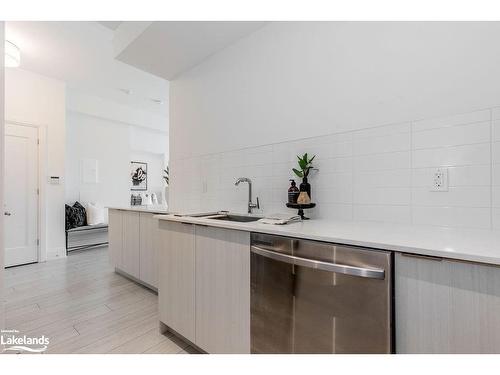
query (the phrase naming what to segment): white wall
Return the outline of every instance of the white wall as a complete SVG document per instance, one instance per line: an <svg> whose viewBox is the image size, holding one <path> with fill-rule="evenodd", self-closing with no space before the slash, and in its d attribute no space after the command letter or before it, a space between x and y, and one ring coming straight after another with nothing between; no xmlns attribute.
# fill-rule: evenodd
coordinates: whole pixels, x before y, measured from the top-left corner
<svg viewBox="0 0 500 375"><path fill-rule="evenodd" d="M3 228L4 222L3 213L0 211L0 330L4 328L4 298L3 294L4 292L3 288L4 282L4 245ZM4 181L4 91L0 89L0 180ZM4 87L4 59L0 59L0 87ZM3 202L4 188L3 184L0 184L0 208L4 209ZM0 22L0 40L4 40L4 22ZM0 44L0 56L4 56L4 44Z"/></svg>
<svg viewBox="0 0 500 375"><path fill-rule="evenodd" d="M129 169L129 132L128 127L118 123L78 113L68 112L67 117L67 133L66 137L67 151L66 174L66 202L71 205L77 200L84 203L92 202L107 206L124 206L129 204L130 198L128 189L129 181L128 177ZM98 184L84 184L81 177L81 163L82 159L93 159L98 161Z"/></svg>
<svg viewBox="0 0 500 375"><path fill-rule="evenodd" d="M66 202L71 205L77 200L84 203L94 202L104 206L117 206L121 207L130 205L130 162L134 160L148 163L148 192L162 192L163 186L161 177L164 160L164 155L160 153L160 146L165 153L167 149L168 138L166 134L158 131L125 124L107 119L69 111L67 115L67 151L66 174ZM81 163L83 159L92 159L98 161L98 183L94 184L84 183L81 176Z"/></svg>
<svg viewBox="0 0 500 375"><path fill-rule="evenodd" d="M170 106L171 154L173 158L240 148L385 124L457 113L498 105L500 87L497 83L500 75L500 22L443 23L439 22L277 22L272 23L213 56L205 62L171 82Z"/></svg>
<svg viewBox="0 0 500 375"><path fill-rule="evenodd" d="M46 168L47 175L41 181L45 190L46 213L45 217L46 227L44 231L48 258L65 253L64 208L64 174L65 152L65 84L60 81L16 68L7 68L5 76L5 120L37 125L46 128L47 153ZM58 185L48 184L48 176L62 176L62 183Z"/></svg>
<svg viewBox="0 0 500 375"><path fill-rule="evenodd" d="M241 175L253 178L265 212L283 211L291 168L298 154L306 151L317 155L318 174L312 178L313 198L318 204L311 216L329 219L368 220L447 226L485 228L500 227L499 144L496 136L500 99L500 23L273 23L217 54L171 83L170 131L171 205L172 210L225 209L245 211L246 187L234 187L234 180ZM438 166L449 166L450 190L442 193L428 192L432 170Z"/></svg>

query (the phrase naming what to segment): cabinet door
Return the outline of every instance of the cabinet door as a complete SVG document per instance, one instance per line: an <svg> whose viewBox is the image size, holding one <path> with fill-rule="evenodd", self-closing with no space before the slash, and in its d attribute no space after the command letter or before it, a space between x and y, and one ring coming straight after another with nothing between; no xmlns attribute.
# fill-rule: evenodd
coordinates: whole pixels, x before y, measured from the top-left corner
<svg viewBox="0 0 500 375"><path fill-rule="evenodd" d="M159 252L159 282L158 287L160 320L165 324L190 341L195 342L195 268L194 225L175 222L160 221L160 233L162 245Z"/></svg>
<svg viewBox="0 0 500 375"><path fill-rule="evenodd" d="M114 209L109 209L108 213L108 217L109 255L111 265L117 268L121 268L122 260L123 233L123 228L122 211Z"/></svg>
<svg viewBox="0 0 500 375"><path fill-rule="evenodd" d="M160 239L158 224L158 220L153 218L154 214L148 213L140 213L140 273L140 280L154 287L158 288L158 248L160 245Z"/></svg>
<svg viewBox="0 0 500 375"><path fill-rule="evenodd" d="M500 267L447 260L429 259L396 254L395 271L396 339L396 352L401 353L500 353Z"/></svg>
<svg viewBox="0 0 500 375"><path fill-rule="evenodd" d="M210 353L250 353L250 233L248 232L209 227L196 226L196 328L196 345Z"/></svg>
<svg viewBox="0 0 500 375"><path fill-rule="evenodd" d="M140 241L140 226L139 213L130 211L122 211L123 223L123 232L122 263L120 269L134 277L139 278L140 268L140 259L139 255Z"/></svg>

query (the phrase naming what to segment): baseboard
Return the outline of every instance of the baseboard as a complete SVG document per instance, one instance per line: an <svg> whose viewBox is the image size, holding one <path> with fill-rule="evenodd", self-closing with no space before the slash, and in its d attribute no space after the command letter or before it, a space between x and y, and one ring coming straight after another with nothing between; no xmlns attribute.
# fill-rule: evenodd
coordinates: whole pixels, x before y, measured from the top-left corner
<svg viewBox="0 0 500 375"><path fill-rule="evenodd" d="M66 251L65 247L61 247L61 248L52 249L47 251L46 258L47 261L58 259L66 257Z"/></svg>

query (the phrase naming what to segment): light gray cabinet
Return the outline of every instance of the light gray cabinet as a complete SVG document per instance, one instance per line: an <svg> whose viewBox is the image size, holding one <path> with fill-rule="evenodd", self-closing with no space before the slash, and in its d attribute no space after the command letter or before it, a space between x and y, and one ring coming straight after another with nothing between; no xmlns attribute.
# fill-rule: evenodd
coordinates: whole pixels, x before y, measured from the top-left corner
<svg viewBox="0 0 500 375"><path fill-rule="evenodd" d="M110 262L114 267L121 268L122 266L122 258L123 236L123 218L122 214L120 210L112 209L108 209L108 236L109 246L108 244Z"/></svg>
<svg viewBox="0 0 500 375"><path fill-rule="evenodd" d="M140 215L138 212L128 211L122 211L123 219L123 235L122 258L121 269L130 275L140 280Z"/></svg>
<svg viewBox="0 0 500 375"><path fill-rule="evenodd" d="M186 338L202 349L210 353L250 353L250 232L165 221L160 221L162 245L159 256L159 287L160 321L168 327Z"/></svg>
<svg viewBox="0 0 500 375"><path fill-rule="evenodd" d="M158 284L158 251L161 245L159 235L158 220L154 219L154 213L146 213L127 210L113 209L109 209L109 252L111 264L119 271L121 271L150 287L157 288Z"/></svg>
<svg viewBox="0 0 500 375"><path fill-rule="evenodd" d="M158 250L161 245L160 232L158 226L158 220L154 218L153 214L140 212L140 238L139 255L140 259L139 263L140 271L139 270L140 280L156 288L158 284Z"/></svg>
<svg viewBox="0 0 500 375"><path fill-rule="evenodd" d="M195 246L194 225L175 222L160 221L161 237L163 245L159 254L159 263L160 267L158 291L159 295L159 309L160 321L190 341L195 342Z"/></svg>
<svg viewBox="0 0 500 375"><path fill-rule="evenodd" d="M212 227L196 226L195 232L196 310L196 345L210 353L250 353L250 233L246 232Z"/></svg>
<svg viewBox="0 0 500 375"><path fill-rule="evenodd" d="M395 296L396 318L396 353L500 353L500 267L436 258L427 258L396 254L395 259Z"/></svg>

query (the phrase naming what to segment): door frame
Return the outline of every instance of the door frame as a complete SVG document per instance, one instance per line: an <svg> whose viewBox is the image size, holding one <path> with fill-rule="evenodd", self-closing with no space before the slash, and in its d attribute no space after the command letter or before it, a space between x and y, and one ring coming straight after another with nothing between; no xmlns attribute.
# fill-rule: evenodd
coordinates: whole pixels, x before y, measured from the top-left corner
<svg viewBox="0 0 500 375"><path fill-rule="evenodd" d="M47 225L46 220L46 188L42 177L47 175L46 171L47 163L47 128L45 125L22 122L14 120L5 119L5 125L11 125L29 127L37 129L38 145L37 186L39 194L38 193L37 212L37 236L39 240L37 248L37 263L44 262L47 260L47 246L46 229Z"/></svg>

